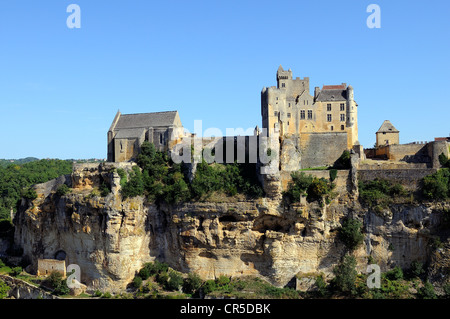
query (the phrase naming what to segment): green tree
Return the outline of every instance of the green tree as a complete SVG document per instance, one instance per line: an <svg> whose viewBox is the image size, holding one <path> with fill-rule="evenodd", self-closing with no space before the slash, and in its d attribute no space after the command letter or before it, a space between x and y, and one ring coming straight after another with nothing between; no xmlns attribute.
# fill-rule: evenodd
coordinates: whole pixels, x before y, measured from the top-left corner
<svg viewBox="0 0 450 319"><path fill-rule="evenodd" d="M200 288L203 282L201 278L198 274L194 273L189 273L187 278L184 281L183 286L183 290L185 293L192 294L196 294Z"/></svg>
<svg viewBox="0 0 450 319"><path fill-rule="evenodd" d="M180 289L182 287L183 283L183 278L181 274L173 270L169 272L168 277L168 281L166 281L166 289L172 291L176 291Z"/></svg>
<svg viewBox="0 0 450 319"><path fill-rule="evenodd" d="M144 194L144 183L142 173L138 166L134 166L129 174L129 179L125 184L122 189L122 195L125 197L123 198L140 196Z"/></svg>
<svg viewBox="0 0 450 319"><path fill-rule="evenodd" d="M356 288L355 284L357 276L356 265L356 259L352 256L345 256L341 262L341 263L334 267L333 272L335 276L332 281L333 286L340 292L353 294Z"/></svg>
<svg viewBox="0 0 450 319"><path fill-rule="evenodd" d="M358 219L347 218L342 222L342 226L339 228L338 233L340 239L345 245L345 246L351 250L355 249L363 242L364 236L362 232L362 224Z"/></svg>
<svg viewBox="0 0 450 319"><path fill-rule="evenodd" d="M67 283L65 279L63 279L63 277L61 273L54 271L44 280L43 284L49 285L52 290L53 288L53 294L58 295L67 295L70 291L67 285Z"/></svg>

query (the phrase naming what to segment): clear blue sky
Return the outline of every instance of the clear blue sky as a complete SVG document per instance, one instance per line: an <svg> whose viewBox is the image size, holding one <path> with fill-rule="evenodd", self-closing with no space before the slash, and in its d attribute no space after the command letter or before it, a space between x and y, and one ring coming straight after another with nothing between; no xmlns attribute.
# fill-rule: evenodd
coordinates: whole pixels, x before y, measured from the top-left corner
<svg viewBox="0 0 450 319"><path fill-rule="evenodd" d="M229 0L225 1L79 0L16 0L0 2L0 158L17 158L31 156L42 158L106 158L106 134L117 110L126 113L178 110L184 126L193 132L194 120L203 120L203 128L217 127L225 132L226 127L245 128L261 126L260 95L262 87L276 85L275 74L279 65L292 69L295 77L310 76L311 94L315 86L346 82L354 87L356 100L359 105L359 138L364 147L372 147L375 141L375 133L385 119L389 119L400 131L401 143L430 140L450 134L450 61L450 1L384 1L373 0L261 1ZM81 29L68 29L66 7L73 2L81 7ZM368 29L366 7L373 2L381 7L381 29Z"/></svg>

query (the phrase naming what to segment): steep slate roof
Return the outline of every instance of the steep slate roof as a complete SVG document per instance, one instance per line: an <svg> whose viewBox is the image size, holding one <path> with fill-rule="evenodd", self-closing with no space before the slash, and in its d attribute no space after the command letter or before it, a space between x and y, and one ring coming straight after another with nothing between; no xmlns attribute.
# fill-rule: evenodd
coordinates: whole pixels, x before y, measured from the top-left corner
<svg viewBox="0 0 450 319"><path fill-rule="evenodd" d="M135 114L121 114L119 119L114 129L115 130L127 129L136 128L144 128L166 126L174 126L175 119L177 115L178 111L168 111L166 112L143 113Z"/></svg>
<svg viewBox="0 0 450 319"><path fill-rule="evenodd" d="M136 128L134 129L120 129L118 133L116 134L115 138L121 139L122 138L141 138L144 136L145 132L145 128Z"/></svg>
<svg viewBox="0 0 450 319"><path fill-rule="evenodd" d="M316 101L326 102L327 101L346 101L347 99L347 90L344 88L335 89L335 87L344 87L342 86L329 86L327 87L332 87L332 89L328 89L325 85L321 91L320 91Z"/></svg>
<svg viewBox="0 0 450 319"><path fill-rule="evenodd" d="M393 125L389 120L385 120L377 132L378 133L397 133L399 132Z"/></svg>

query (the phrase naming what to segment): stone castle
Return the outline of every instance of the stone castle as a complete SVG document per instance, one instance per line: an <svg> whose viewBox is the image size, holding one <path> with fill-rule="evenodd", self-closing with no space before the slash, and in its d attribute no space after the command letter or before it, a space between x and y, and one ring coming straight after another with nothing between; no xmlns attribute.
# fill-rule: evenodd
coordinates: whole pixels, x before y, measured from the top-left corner
<svg viewBox="0 0 450 319"><path fill-rule="evenodd" d="M376 134L375 148L363 149L358 140L358 105L355 100L353 87L344 83L337 85L325 85L321 88L315 86L313 95L310 94L309 77L294 78L291 69L286 70L280 65L276 73L276 86L264 87L261 92L262 133L256 126L254 136L245 136L245 141L238 142L242 137L202 138L201 145L208 148L223 147L227 143L234 143L234 148L244 148L247 159L251 141L259 140L263 137L275 137L276 144L269 147L279 155L282 184L285 185L292 171L308 168L330 166L338 159L345 149L357 154L359 162L370 159L397 161L396 163L389 162L390 168L396 165L400 168L407 168L404 164L411 164L411 168L435 168L439 166L438 156L442 153L448 155L448 140L438 140L428 143L416 143L400 144L399 132L389 120L384 121ZM195 137L195 134L186 134L177 111L131 114L122 114L118 111L107 134L108 146L108 162L125 162L134 161L139 153L141 144L145 141L152 142L158 150L170 152L189 138ZM375 166L379 169L381 161Z"/></svg>
<svg viewBox="0 0 450 319"><path fill-rule="evenodd" d="M309 77L293 79L292 73L290 69L286 71L280 66L277 71L277 87L264 87L261 93L261 112L263 128L279 130L281 136L306 136L310 134L325 133L340 133L346 135L348 149L352 149L358 140L357 104L354 99L353 87L344 83L340 85L324 85L322 89L315 87L314 96L310 95Z"/></svg>
<svg viewBox="0 0 450 319"><path fill-rule="evenodd" d="M344 83L337 85L326 85L321 89L316 86L313 97L309 92L309 77L293 79L291 70L286 71L280 66L276 73L277 86L263 88L261 95L262 134L257 126L255 130L255 135L268 136L279 134L282 148L285 140L295 145L296 153L291 155L291 162L297 162L293 169L332 165L343 151L352 149L359 144L358 137L357 104L354 99L353 87ZM171 151L175 145L181 143L183 139L193 135L185 135L180 118L177 111L134 114L122 114L118 111L108 132L108 162L120 162L133 161L139 152L142 141L148 141L153 142L158 150Z"/></svg>
<svg viewBox="0 0 450 319"><path fill-rule="evenodd" d="M42 184L35 185L36 199L23 199L14 220L14 247L29 264L29 271L45 275L55 270L65 274L65 265L80 265L82 281L91 292L97 289L119 292L124 291L144 263L156 260L167 262L175 269L184 272L195 272L203 278L214 279L221 275L232 276L259 276L282 288L298 275L324 273L329 279L333 274L333 268L348 250L336 240L336 230L341 220L349 216L357 216L363 221L367 240L354 252L361 272L366 270L368 257L373 257L384 271L398 265L405 269L414 261L433 262L432 245L435 231L440 227L442 203L394 206L380 213L377 209L366 209L357 201L358 183L380 178L394 181L415 192L423 177L435 172L440 167L438 157L443 152L448 158L450 137L427 143L400 144L399 132L390 121L385 121L376 133L377 147L363 150L358 141L357 108L352 87L345 84L316 87L313 96L309 94L309 78L292 78L292 72L279 67L277 74L277 87L262 88L261 97L262 133L256 128L254 136L246 136L244 147L249 149L248 140L275 137L274 149L279 159L276 172L259 176L265 191L265 197L243 201L235 196L224 201L188 202L176 206L149 202L142 196L125 199L120 195L121 179L117 168L130 172L143 141L152 142L159 151L169 151L192 136L185 135L178 111L135 114L117 113L108 132L108 163L75 164L72 173ZM291 178L290 173L299 169L332 165L345 149L351 152L351 168L339 170L334 180L336 197L328 204L309 203L303 195L299 202L287 206L280 196ZM317 169L306 172L315 178L331 178L329 169ZM96 195L100 186L105 183L111 187L107 196ZM57 190L64 184L73 190L66 196L57 195ZM231 137L231 141L237 145L236 137Z"/></svg>

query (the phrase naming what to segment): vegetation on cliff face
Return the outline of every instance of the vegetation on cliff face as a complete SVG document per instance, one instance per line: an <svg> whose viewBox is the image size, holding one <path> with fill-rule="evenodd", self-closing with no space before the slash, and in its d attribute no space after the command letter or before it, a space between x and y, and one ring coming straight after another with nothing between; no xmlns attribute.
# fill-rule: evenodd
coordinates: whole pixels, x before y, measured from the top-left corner
<svg viewBox="0 0 450 319"><path fill-rule="evenodd" d="M422 191L425 198L432 200L446 200L450 198L450 168L442 168L435 173L427 176L423 180L423 184Z"/></svg>
<svg viewBox="0 0 450 319"><path fill-rule="evenodd" d="M160 152L155 149L154 145L148 142L144 142L141 148L141 152L138 156L137 161L139 167L134 167L127 180L123 173L118 171L121 177L122 193L123 197L132 197L144 195L151 201L162 202L173 204L201 198L207 196L213 192L223 192L228 195L233 196L240 193L255 197L259 197L263 195L263 191L256 178L255 169L254 165L233 163L225 165L217 164L208 164L204 161L198 164L196 174L192 182L190 184L180 164L173 163L166 153Z"/></svg>
<svg viewBox="0 0 450 319"><path fill-rule="evenodd" d="M288 188L284 195L287 198L292 202L299 202L301 197L306 197L307 201L310 202L317 201L321 204L323 204L323 201L328 202L331 198L333 196L332 191L335 187L335 184L323 178L319 178L308 175L300 171L296 171L291 174L292 181L289 183Z"/></svg>
<svg viewBox="0 0 450 319"><path fill-rule="evenodd" d="M369 181L359 181L358 185L359 191L359 195L362 202L370 207L378 206L383 208L388 206L395 199L408 196L408 193L401 184L397 183L393 183L387 180L381 179L377 179Z"/></svg>
<svg viewBox="0 0 450 319"><path fill-rule="evenodd" d="M5 167L0 165L0 220L6 219L10 219L10 213L11 209L16 210L17 204L21 197L32 198L37 195L29 188L34 184L43 183L63 175L72 173L72 162L61 160L36 160L21 165L11 164Z"/></svg>

